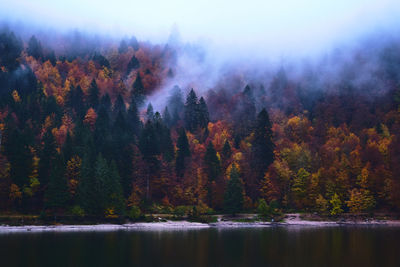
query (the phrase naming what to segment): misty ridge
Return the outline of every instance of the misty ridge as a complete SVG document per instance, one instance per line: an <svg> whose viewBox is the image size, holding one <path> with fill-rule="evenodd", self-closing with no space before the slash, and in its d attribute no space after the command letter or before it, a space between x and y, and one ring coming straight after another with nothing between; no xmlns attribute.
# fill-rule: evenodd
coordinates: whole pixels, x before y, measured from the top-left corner
<svg viewBox="0 0 400 267"><path fill-rule="evenodd" d="M226 118L229 109L241 108L235 99L250 88L249 94L254 100L258 111L265 107L283 111L287 114L300 114L307 110L307 116L311 116L320 101L333 101L337 97L346 97L350 99L363 99L366 105L393 99L394 91L397 85L392 80L399 80L400 72L399 66L400 58L399 54L400 40L394 30L390 32L386 30L371 32L337 44L307 56L287 56L277 53L256 56L249 53L241 53L241 46L233 54L221 53L220 48L216 48L203 43L186 43L181 40L178 28L174 27L165 43L154 43L144 40L137 40L135 36L122 38L85 32L78 29L60 32L54 29L43 30L22 24L9 24L3 21L2 34L15 34L16 42L25 49L33 39L38 43L41 61L50 60L54 66L56 61L92 60L123 73L117 78L124 83L126 98L131 92L136 68L141 65L149 64L137 59L134 55L140 48L147 53L152 53L152 62L158 61L164 73L150 86L146 89L146 100L141 107L146 108L150 102L156 111L162 112L177 85L185 96L192 88L209 102L213 120ZM117 52L125 54L121 62L116 59ZM225 111L221 102L230 108ZM20 69L15 71L15 75L19 74ZM354 103L350 100L346 105ZM150 73L149 67L145 72ZM348 118L342 122L349 122ZM128 97L124 100L129 103Z"/></svg>
<svg viewBox="0 0 400 267"><path fill-rule="evenodd" d="M400 207L399 155L400 103L400 39L395 29L378 31L365 35L358 35L305 56L300 46L298 55L264 51L245 51L245 46L238 45L225 49L206 42L183 41L175 27L165 42L142 40L131 35L120 37L77 30L61 31L4 23L0 32L0 128L2 132L0 163L4 178L0 184L1 209L28 212L109 218L143 219L143 213L172 212L194 216L224 212L232 214L264 209L266 218L294 209L312 211L335 216L344 212L397 211Z"/></svg>

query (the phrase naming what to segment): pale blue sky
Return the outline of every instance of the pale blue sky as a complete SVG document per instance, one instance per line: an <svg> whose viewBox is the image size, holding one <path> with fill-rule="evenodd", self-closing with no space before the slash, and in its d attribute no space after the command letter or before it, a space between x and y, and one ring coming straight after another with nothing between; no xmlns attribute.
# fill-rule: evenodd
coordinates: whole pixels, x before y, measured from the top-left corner
<svg viewBox="0 0 400 267"><path fill-rule="evenodd" d="M240 48L244 50L261 51L309 50L324 47L338 41L344 40L371 31L392 27L398 31L400 24L400 0L279 0L271 1L249 0L207 0L203 1L175 0L144 0L136 1L108 0L69 0L65 1L51 0L0 0L0 18L32 23L50 28L63 29L79 28L87 31L119 35L129 35L134 34L142 39L148 39L152 41L163 41L167 39L173 25L177 25L181 36L184 41L192 41L209 42L220 47L225 47L229 50L233 47Z"/></svg>

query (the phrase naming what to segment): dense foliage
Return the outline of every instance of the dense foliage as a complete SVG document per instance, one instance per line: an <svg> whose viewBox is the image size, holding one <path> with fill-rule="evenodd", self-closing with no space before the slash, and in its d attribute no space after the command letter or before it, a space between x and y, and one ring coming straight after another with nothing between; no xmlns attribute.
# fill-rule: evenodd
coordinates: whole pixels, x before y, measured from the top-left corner
<svg viewBox="0 0 400 267"><path fill-rule="evenodd" d="M81 215L110 216L126 214L136 218L141 211L147 211L156 205L169 209L183 205L232 213L255 210L260 199L263 207L272 203L281 209L311 210L334 215L344 212L363 212L375 210L400 210L400 45L395 43L373 52L376 68L368 74L373 77L365 83L353 82L362 74L357 72L358 67L364 70L369 58L359 54L349 64L355 67L337 66L343 73L334 79L321 80L317 72L290 79L282 67L269 80L255 79L250 80L234 74L223 80L200 99L192 88L185 97L178 85L171 89L162 114L149 104L145 108L146 98L161 87L175 73L176 51L172 48L139 42L134 38L122 41L119 46L75 52L57 53L33 36L26 43L9 30L0 33L0 206L1 210L38 213L42 211Z"/></svg>

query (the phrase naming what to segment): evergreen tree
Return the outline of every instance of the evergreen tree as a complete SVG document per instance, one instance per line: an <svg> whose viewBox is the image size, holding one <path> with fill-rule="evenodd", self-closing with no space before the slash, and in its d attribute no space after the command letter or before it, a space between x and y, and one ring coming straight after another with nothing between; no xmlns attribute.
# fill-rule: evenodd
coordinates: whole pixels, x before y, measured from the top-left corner
<svg viewBox="0 0 400 267"><path fill-rule="evenodd" d="M124 100L121 94L118 94L116 101L115 101L113 110L114 116L118 115L118 113L120 113L124 116L126 112L126 108Z"/></svg>
<svg viewBox="0 0 400 267"><path fill-rule="evenodd" d="M163 113L163 119L164 123L167 127L171 127L172 125L172 119L167 106L166 106Z"/></svg>
<svg viewBox="0 0 400 267"><path fill-rule="evenodd" d="M127 66L127 74L128 74L133 70L139 69L140 68L140 64L139 60L134 56L136 55L133 55Z"/></svg>
<svg viewBox="0 0 400 267"><path fill-rule="evenodd" d="M198 111L198 106L197 108L198 102L197 97L193 89L192 88L188 95L186 101L184 108L184 116L185 128L190 131L192 132L196 130L199 124Z"/></svg>
<svg viewBox="0 0 400 267"><path fill-rule="evenodd" d="M57 155L52 163L50 173L50 177L48 186L45 193L46 205L47 208L61 209L65 209L67 203L69 199L67 180L65 176L65 167L63 158L59 155Z"/></svg>
<svg viewBox="0 0 400 267"><path fill-rule="evenodd" d="M145 92L141 77L139 73L140 72L138 72L135 80L132 87L132 96L137 106L141 106L143 104L145 97Z"/></svg>
<svg viewBox="0 0 400 267"><path fill-rule="evenodd" d="M275 147L272 138L272 126L267 112L264 107L258 115L254 132L254 140L252 145L253 159L254 168L257 173L258 178L261 180L264 176L265 172L274 159L274 149Z"/></svg>
<svg viewBox="0 0 400 267"><path fill-rule="evenodd" d="M180 119L180 114L183 112L184 108L183 98L181 90L178 86L174 86L168 99L167 104L168 108L171 113L172 118L171 125L172 126L176 125L176 124Z"/></svg>
<svg viewBox="0 0 400 267"><path fill-rule="evenodd" d="M88 102L89 106L95 109L97 109L99 102L99 90L96 82L95 79L93 79L90 85L89 90Z"/></svg>
<svg viewBox="0 0 400 267"><path fill-rule="evenodd" d="M56 160L57 156L56 146L55 142L54 137L50 130L47 130L43 138L43 144L44 142L43 148L40 153L39 170L39 178L41 185L45 185L49 182L50 174L52 167L53 162Z"/></svg>
<svg viewBox="0 0 400 267"><path fill-rule="evenodd" d="M128 46L125 40L122 40L120 43L120 45L118 49L118 50L120 54L125 53L128 51Z"/></svg>
<svg viewBox="0 0 400 267"><path fill-rule="evenodd" d="M103 108L106 113L110 113L112 105L110 97L108 93L105 93L102 97L100 101L100 108Z"/></svg>
<svg viewBox="0 0 400 267"><path fill-rule="evenodd" d="M208 108L205 101L203 97L201 97L199 101L198 108L198 121L199 125L201 128L205 128L208 126L209 120L209 115Z"/></svg>
<svg viewBox="0 0 400 267"><path fill-rule="evenodd" d="M155 116L154 113L153 107L151 103L149 103L147 107L146 116L147 120L153 121L155 117L153 116Z"/></svg>
<svg viewBox="0 0 400 267"><path fill-rule="evenodd" d="M224 160L226 160L230 158L232 154L232 152L230 144L228 140L226 140L223 147L222 152L223 161Z"/></svg>
<svg viewBox="0 0 400 267"><path fill-rule="evenodd" d="M205 166L205 170L208 178L208 181L213 182L211 181L216 181L217 179L221 174L221 167L219 158L218 158L212 142L210 141L207 147L204 159Z"/></svg>
<svg viewBox="0 0 400 267"><path fill-rule="evenodd" d="M42 47L40 43L36 38L33 34L28 43L27 54L35 58L36 59L41 59L43 56L43 51Z"/></svg>
<svg viewBox="0 0 400 267"><path fill-rule="evenodd" d="M133 98L132 97L130 105L128 109L127 116L127 121L129 126L130 126L132 133L138 137L139 135L140 137L140 132L142 127L142 123L139 117L139 113L137 108L135 99Z"/></svg>
<svg viewBox="0 0 400 267"><path fill-rule="evenodd" d="M184 172L186 167L185 164L185 160L189 157L191 156L189 148L189 145L186 133L183 127L179 130L179 134L177 142L177 149L176 166L175 164L176 169L176 173L178 177L183 177Z"/></svg>
<svg viewBox="0 0 400 267"><path fill-rule="evenodd" d="M107 176L106 183L106 197L107 195L106 204L106 208L112 209L116 214L123 214L124 212L124 202L123 191L120 182L121 179L119 175L117 166L115 162L114 161L110 163L109 170L109 175Z"/></svg>
<svg viewBox="0 0 400 267"><path fill-rule="evenodd" d="M235 164L233 164L232 167L230 174L230 178L228 182L224 197L224 208L226 212L231 214L234 215L242 210L244 201L243 188L242 181L241 181L239 173Z"/></svg>

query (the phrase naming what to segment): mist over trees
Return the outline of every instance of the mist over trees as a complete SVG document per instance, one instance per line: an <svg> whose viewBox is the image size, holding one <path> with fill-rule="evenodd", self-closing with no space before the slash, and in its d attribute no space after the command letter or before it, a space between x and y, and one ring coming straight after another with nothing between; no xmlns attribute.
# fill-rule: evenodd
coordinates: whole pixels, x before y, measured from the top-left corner
<svg viewBox="0 0 400 267"><path fill-rule="evenodd" d="M199 212L213 211L232 213L255 210L259 203L271 203L283 210L306 210L335 215L342 212L399 211L400 207L400 40L372 41L373 48L364 45L347 51L339 51L306 66L294 65L270 66L265 73L254 69L234 68L219 77L212 87L203 88L200 81L193 81L198 86L184 88L185 84L168 85L176 81L178 48L138 41L134 36L112 44L96 43L77 32L68 42L64 50L53 47L34 35L25 40L7 28L0 33L0 210L30 213L84 214L95 216L120 216L138 208L150 212L182 206L195 206Z"/></svg>

